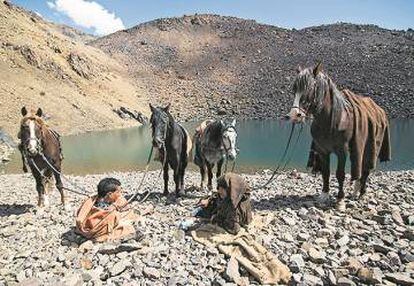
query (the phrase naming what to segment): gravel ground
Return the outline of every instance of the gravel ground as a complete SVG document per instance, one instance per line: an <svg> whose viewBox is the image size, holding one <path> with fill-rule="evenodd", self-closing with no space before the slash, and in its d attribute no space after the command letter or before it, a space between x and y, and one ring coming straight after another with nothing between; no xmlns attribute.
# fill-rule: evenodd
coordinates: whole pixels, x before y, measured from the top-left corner
<svg viewBox="0 0 414 286"><path fill-rule="evenodd" d="M51 206L41 210L35 206L37 197L31 175L0 175L0 183L3 187L0 197L0 285L52 285L186 285L224 285L232 282L232 277L226 274L228 259L213 249L209 249L193 241L191 237L176 226L179 221L191 214L196 198L184 198L174 203L164 198L152 198L136 208L142 210L152 204L155 211L136 224L137 228L145 235L142 241L132 240L122 243L93 244L85 241L73 232L75 211L83 198L69 193L67 211L59 205L59 192L54 191L51 198ZM255 213L271 216L270 223L255 237L291 268L293 274L291 285L353 285L367 283L389 285L414 285L414 171L378 172L371 176L369 189L365 198L359 202L347 197L347 212L340 213L330 206L319 206L314 200L321 188L321 178L294 171L280 175L267 189L255 191L252 199ZM69 177L72 181L95 193L95 186L102 177L109 175L120 179L125 189L132 193L143 173L110 173L103 175L90 175L83 177ZM157 172L150 172L145 188L161 193L162 183ZM252 186L263 183L269 175L264 172L256 175L244 175ZM199 174L188 172L186 184L190 186L199 182ZM249 279L251 284L257 283L243 269L239 269L241 276Z"/></svg>

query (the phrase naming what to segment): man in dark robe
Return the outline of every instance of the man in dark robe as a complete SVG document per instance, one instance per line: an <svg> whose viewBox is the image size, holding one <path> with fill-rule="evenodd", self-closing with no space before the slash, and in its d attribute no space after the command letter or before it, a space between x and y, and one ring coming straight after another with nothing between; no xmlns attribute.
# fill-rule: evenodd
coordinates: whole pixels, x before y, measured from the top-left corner
<svg viewBox="0 0 414 286"><path fill-rule="evenodd" d="M247 226L252 220L252 216L250 196L250 188L242 177L233 173L226 173L217 180L217 193L215 193L210 197L200 202L201 209L203 210L196 215L200 216L210 218L212 223L216 224L232 234L237 234L242 226Z"/></svg>

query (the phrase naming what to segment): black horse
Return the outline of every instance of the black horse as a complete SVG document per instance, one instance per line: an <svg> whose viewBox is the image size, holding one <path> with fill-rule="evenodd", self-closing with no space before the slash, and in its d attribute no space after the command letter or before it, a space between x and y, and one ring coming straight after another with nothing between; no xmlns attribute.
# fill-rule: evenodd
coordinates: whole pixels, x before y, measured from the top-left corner
<svg viewBox="0 0 414 286"><path fill-rule="evenodd" d="M152 128L152 141L153 147L158 149L160 155L160 159L163 164L164 190L164 195L168 195L168 185L169 175L168 176L169 165L173 170L174 174L175 190L176 196L182 195L184 192L184 176L191 150L192 144L187 132L181 125L177 123L169 112L170 104L164 108L160 107L155 107L150 104L151 111L152 113L150 121Z"/></svg>

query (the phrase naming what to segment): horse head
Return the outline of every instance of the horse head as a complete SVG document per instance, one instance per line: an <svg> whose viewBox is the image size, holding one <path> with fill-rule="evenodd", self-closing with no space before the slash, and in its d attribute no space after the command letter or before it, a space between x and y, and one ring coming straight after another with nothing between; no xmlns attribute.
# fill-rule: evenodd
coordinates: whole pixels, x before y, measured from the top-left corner
<svg viewBox="0 0 414 286"><path fill-rule="evenodd" d="M303 69L300 67L298 67L296 76L293 85L294 100L293 105L289 113L285 117L295 123L302 122L312 113L319 103L317 84L321 76L325 76L322 72L322 66L320 62L313 68L307 68Z"/></svg>
<svg viewBox="0 0 414 286"><path fill-rule="evenodd" d="M222 143L225 150L226 154L230 160L232 160L236 159L238 151L237 146L237 132L235 127L236 125L236 120L234 119L230 121L225 121L221 120L220 122L222 126Z"/></svg>
<svg viewBox="0 0 414 286"><path fill-rule="evenodd" d="M42 145L43 129L45 125L44 121L41 117L43 113L40 107L36 112L32 111L28 112L25 106L20 110L23 117L21 121L20 128L19 136L23 150L25 150L29 156L35 156L42 152Z"/></svg>
<svg viewBox="0 0 414 286"><path fill-rule="evenodd" d="M152 142L153 146L157 148L161 148L164 146L166 138L168 127L169 122L171 117L169 112L170 104L165 107L155 107L150 104L150 108L152 113L150 120L152 131Z"/></svg>

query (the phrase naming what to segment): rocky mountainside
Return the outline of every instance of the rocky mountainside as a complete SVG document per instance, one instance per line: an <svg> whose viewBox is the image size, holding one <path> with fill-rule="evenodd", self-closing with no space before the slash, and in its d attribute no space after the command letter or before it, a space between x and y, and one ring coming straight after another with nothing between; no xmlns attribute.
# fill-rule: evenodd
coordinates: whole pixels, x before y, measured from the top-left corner
<svg viewBox="0 0 414 286"><path fill-rule="evenodd" d="M134 83L124 71L124 67L100 50L90 46L86 46L83 42L93 38L70 28L64 27L47 22L35 14L15 6L6 1L0 1L0 126L7 133L15 137L19 124L21 106L26 106L35 108L42 107L48 118L49 124L64 134L83 132L91 130L115 128L136 125L136 120L123 120L112 110L125 106L141 112L147 112L147 96L145 90L139 87L138 83Z"/></svg>
<svg viewBox="0 0 414 286"><path fill-rule="evenodd" d="M292 97L290 93L292 81L297 65L308 66L320 60L324 63L325 69L341 87L346 87L364 95L371 96L394 117L414 117L414 34L412 30L404 31L391 31L371 25L335 24L308 28L300 30L289 30L267 25L259 24L254 21L214 15L194 15L177 18L161 19L139 25L130 29L121 31L96 40L90 43L127 66L130 75L146 86L153 102L173 102L177 115L183 118L201 118L208 115L233 115L250 118L265 118L274 117L284 114L291 105Z"/></svg>

